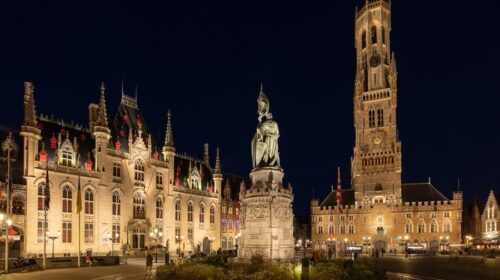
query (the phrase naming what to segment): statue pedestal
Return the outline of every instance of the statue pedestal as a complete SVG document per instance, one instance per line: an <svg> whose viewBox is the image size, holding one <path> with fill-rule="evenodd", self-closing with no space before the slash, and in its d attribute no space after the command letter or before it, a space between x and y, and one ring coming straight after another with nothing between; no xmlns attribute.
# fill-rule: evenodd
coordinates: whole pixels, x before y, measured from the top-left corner
<svg viewBox="0 0 500 280"><path fill-rule="evenodd" d="M240 235L238 250L238 258L242 261L250 260L254 256L261 255L265 260L272 261L288 261L294 259L295 255L294 246L295 241L293 235L293 211L292 207L293 199L293 194L291 189L284 189L282 182L284 174L282 170L277 168L257 168L252 171L250 175L252 182L251 188L240 193Z"/></svg>

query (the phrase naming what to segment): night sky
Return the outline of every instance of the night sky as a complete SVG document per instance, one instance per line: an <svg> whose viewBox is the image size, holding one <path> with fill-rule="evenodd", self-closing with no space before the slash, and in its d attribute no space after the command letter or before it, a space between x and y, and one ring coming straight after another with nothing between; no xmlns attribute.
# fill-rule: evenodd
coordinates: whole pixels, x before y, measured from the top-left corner
<svg viewBox="0 0 500 280"><path fill-rule="evenodd" d="M133 96L137 84L139 107L158 140L163 140L167 110L172 109L176 151L202 158L203 143L210 142L213 161L216 146L220 146L223 171L247 176L251 168L250 143L257 125L257 98L261 81L271 103L271 110L281 129L280 148L286 183L291 182L296 193L294 206L297 214L307 214L314 189L316 197L323 199L336 181L336 166L342 166L343 188L350 187L350 159L354 142L352 103L355 68L354 40L353 35L355 6L364 0L352 1L288 1L284 3L247 1L186 3L189 1L163 1L155 4L142 1L35 1L3 1L0 8L0 93L3 98L0 124L19 129L22 119L23 81L33 80L38 112L88 125L88 104L99 100L99 82L104 81L107 87L108 115L113 116L120 100L120 83L124 79L126 92ZM456 188L458 176L467 201L485 199L490 189L499 190L500 175L499 122L499 44L498 13L500 2L489 0L464 4L459 1L417 1L393 0L392 50L396 53L399 76L398 123L403 149L403 182L426 182L432 176L432 183L449 198Z"/></svg>

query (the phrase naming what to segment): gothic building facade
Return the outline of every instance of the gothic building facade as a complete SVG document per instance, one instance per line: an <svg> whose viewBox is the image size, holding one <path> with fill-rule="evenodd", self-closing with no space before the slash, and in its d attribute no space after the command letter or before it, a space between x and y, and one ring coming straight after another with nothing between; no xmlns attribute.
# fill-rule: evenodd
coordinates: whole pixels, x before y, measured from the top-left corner
<svg viewBox="0 0 500 280"><path fill-rule="evenodd" d="M167 117L165 139L160 144L155 140L138 106L137 98L126 95L122 87L121 101L114 118L108 119L104 84L101 85L99 103L89 105L89 125L85 126L59 120L37 113L35 109L34 86L31 82L25 82L24 101L24 120L20 132L12 135L16 145L11 153L12 176L9 199L3 197L1 206L13 221L13 227L20 240L15 242L20 255L42 255L47 234L57 236L54 242L56 255L76 255L80 246L80 252L109 253L113 248L116 254L127 251L131 253L138 252L147 247L160 246L168 248L172 255L201 251L210 252L221 247L221 218L222 182L224 177L230 181L237 176L222 173L218 148L215 167L211 167L208 156L208 145L205 145L204 159L200 160L177 153L174 144L170 111ZM82 211L78 213L77 194L80 187L82 202ZM7 130L1 129L2 140L7 138ZM1 165L4 170L6 156L3 152ZM45 213L44 206L46 200L50 200L49 208ZM4 194L8 184L2 184ZM49 185L45 185L48 173ZM12 202L8 207L6 201Z"/></svg>
<svg viewBox="0 0 500 280"><path fill-rule="evenodd" d="M439 192L431 183L401 184L402 166L402 144L398 138L397 117L397 99L398 95L396 59L391 49L390 32L392 27L391 18L391 0L368 0L362 8L355 12L355 42L357 66L353 99L354 109L355 144L351 161L351 188L341 191L342 205L337 205L336 190L332 191L323 201L313 200L311 204L313 246L317 249L330 250L345 250L351 245L358 245L364 250L394 250L401 253L410 246L423 250L435 251L448 248L453 244L461 244L462 192L454 193L451 200Z"/></svg>

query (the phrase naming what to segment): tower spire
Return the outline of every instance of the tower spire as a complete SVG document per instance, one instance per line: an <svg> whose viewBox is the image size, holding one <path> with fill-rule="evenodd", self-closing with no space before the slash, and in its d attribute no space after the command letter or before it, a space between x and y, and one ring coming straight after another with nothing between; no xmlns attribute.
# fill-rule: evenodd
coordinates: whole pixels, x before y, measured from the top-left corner
<svg viewBox="0 0 500 280"><path fill-rule="evenodd" d="M36 112L34 96L34 86L32 82L26 81L24 84L24 122L23 121L24 126L36 127L37 123L36 116Z"/></svg>
<svg viewBox="0 0 500 280"><path fill-rule="evenodd" d="M104 82L101 82L100 91L101 94L98 109L98 125L100 126L107 127L108 125L107 112L105 94L105 87Z"/></svg>
<svg viewBox="0 0 500 280"><path fill-rule="evenodd" d="M219 147L217 147L216 154L215 172L215 173L220 174L221 174L221 168L220 155L220 151Z"/></svg>
<svg viewBox="0 0 500 280"><path fill-rule="evenodd" d="M173 147L174 145L173 134L171 120L171 114L170 110L168 110L167 117L167 122L165 140L165 147Z"/></svg>

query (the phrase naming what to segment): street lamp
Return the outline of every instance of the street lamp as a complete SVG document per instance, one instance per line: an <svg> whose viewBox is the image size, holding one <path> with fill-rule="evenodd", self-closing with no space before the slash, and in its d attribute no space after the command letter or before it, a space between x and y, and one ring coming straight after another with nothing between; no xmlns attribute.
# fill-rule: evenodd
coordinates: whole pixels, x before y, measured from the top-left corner
<svg viewBox="0 0 500 280"><path fill-rule="evenodd" d="M60 231L56 232L51 232L47 231L46 234L47 237L52 240L52 258L54 258L54 241L59 238L61 234Z"/></svg>
<svg viewBox="0 0 500 280"><path fill-rule="evenodd" d="M180 246L182 239L183 241L183 236L181 235L176 235L176 241L178 244L178 256L180 259L180 253L181 251ZM212 240L213 242L213 239Z"/></svg>
<svg viewBox="0 0 500 280"><path fill-rule="evenodd" d="M154 239L155 241L155 263L157 263L157 255L158 239L162 237L163 233L156 228L155 228L153 232L150 232L150 237Z"/></svg>
<svg viewBox="0 0 500 280"><path fill-rule="evenodd" d="M118 241L119 239L119 234L117 233L114 234L116 235L111 237L112 245L112 250L111 255L114 256L114 243Z"/></svg>
<svg viewBox="0 0 500 280"><path fill-rule="evenodd" d="M6 230L5 249L5 256L4 269L5 273L8 273L8 240L10 228L12 224L12 220L8 219L6 222L7 225ZM5 217L6 216L2 213L0 213L0 223L2 223Z"/></svg>

